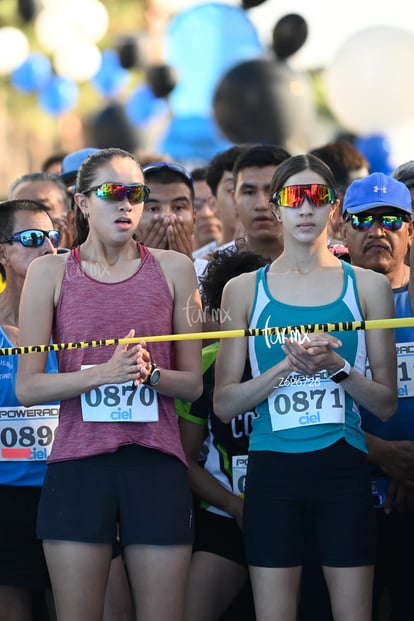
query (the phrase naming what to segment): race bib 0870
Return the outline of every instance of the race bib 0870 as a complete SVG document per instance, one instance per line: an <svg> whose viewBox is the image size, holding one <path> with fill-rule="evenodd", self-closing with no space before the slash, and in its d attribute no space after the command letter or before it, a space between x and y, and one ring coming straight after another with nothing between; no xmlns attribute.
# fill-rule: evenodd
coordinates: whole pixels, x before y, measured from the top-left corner
<svg viewBox="0 0 414 621"><path fill-rule="evenodd" d="M146 385L133 386L131 382L121 384L108 384L97 387L81 395L82 417L85 422L155 422L159 420L158 401L158 395L150 386ZM85 366L81 369L87 368L91 365Z"/></svg>

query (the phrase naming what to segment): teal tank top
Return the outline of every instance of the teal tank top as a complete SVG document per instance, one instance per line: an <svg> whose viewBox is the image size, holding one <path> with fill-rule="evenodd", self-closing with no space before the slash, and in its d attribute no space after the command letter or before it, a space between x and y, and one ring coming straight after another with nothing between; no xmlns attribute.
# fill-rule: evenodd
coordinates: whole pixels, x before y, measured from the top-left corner
<svg viewBox="0 0 414 621"><path fill-rule="evenodd" d="M276 386L268 398L256 407L258 417L253 420L253 429L250 438L249 450L272 451L291 453L307 452L323 449L342 439L361 451L367 452L364 433L361 429L361 420L358 405L340 385L329 380L326 370L312 376L300 376L292 373L286 380L286 385ZM279 301L271 296L267 283L267 265L257 271L255 298L248 328L295 326L306 324L357 321L364 319L358 295L354 270L350 264L342 262L344 278L343 288L339 298L328 304L317 306L293 306ZM249 355L253 378L260 375L283 359L285 355L281 348L282 335L267 335L258 337L249 337ZM336 333L344 345L337 352L361 373L365 374L367 358L365 332L352 330ZM305 335L293 334L298 339L306 339Z"/></svg>

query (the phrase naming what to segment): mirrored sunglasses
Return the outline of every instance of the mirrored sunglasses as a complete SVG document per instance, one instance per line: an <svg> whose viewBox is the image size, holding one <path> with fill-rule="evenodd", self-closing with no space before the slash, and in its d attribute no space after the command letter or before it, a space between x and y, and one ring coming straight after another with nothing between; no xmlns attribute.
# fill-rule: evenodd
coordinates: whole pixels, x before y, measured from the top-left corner
<svg viewBox="0 0 414 621"><path fill-rule="evenodd" d="M368 215L352 214L345 220L351 222L352 228L359 231L368 231L372 226L376 220L382 228L391 231L397 231L401 229L403 222L409 222L409 217L402 215L376 215L372 214Z"/></svg>
<svg viewBox="0 0 414 621"><path fill-rule="evenodd" d="M316 207L325 206L330 204L334 204L337 198L337 192L332 188L323 184L300 184L287 186L278 191L273 194L271 202L279 206L294 208L300 208L306 198Z"/></svg>
<svg viewBox="0 0 414 621"><path fill-rule="evenodd" d="M24 247L39 247L43 245L46 237L50 240L51 244L56 248L59 246L61 237L60 232L55 229L47 231L36 229L29 229L21 231L15 233L7 240L4 243L20 242Z"/></svg>
<svg viewBox="0 0 414 621"><path fill-rule="evenodd" d="M138 203L145 202L148 198L151 190L146 186L140 183L128 184L124 184L112 182L106 182L96 186L92 187L82 192L84 194L94 191L97 197L105 201L119 202L124 200L126 196L131 203Z"/></svg>

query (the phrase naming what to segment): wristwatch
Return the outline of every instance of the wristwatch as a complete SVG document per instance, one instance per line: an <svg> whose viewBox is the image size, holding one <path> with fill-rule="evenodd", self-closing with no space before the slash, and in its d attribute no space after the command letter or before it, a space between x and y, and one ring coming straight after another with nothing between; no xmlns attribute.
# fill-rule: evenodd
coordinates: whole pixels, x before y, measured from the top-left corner
<svg viewBox="0 0 414 621"><path fill-rule="evenodd" d="M161 377L161 373L160 369L155 362L152 362L151 366L151 370L145 381L142 383L152 387L156 386L159 382Z"/></svg>
<svg viewBox="0 0 414 621"><path fill-rule="evenodd" d="M349 377L351 371L351 367L350 363L346 360L344 360L344 365L338 370L329 376L329 379L336 383L339 383Z"/></svg>

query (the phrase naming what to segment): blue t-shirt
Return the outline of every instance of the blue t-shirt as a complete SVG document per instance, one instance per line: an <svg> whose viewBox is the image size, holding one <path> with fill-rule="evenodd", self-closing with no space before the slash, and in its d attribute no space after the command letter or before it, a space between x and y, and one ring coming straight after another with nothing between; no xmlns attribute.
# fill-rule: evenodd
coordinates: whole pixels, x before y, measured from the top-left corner
<svg viewBox="0 0 414 621"><path fill-rule="evenodd" d="M9 356L0 356L0 432L2 456L6 453L8 447L25 449L32 445L32 438L27 434L20 437L16 433L16 429L12 424L8 424L5 408L10 408L14 406L20 406L21 410L25 410L16 397L15 388L19 356L14 354ZM13 459L9 460L2 458L0 462L0 484L14 486L42 486L46 471L46 460L41 458L24 460ZM58 372L55 353L50 351L47 363L47 372ZM14 347L0 326L0 349ZM20 411L16 407L16 414ZM41 455L41 450L36 454Z"/></svg>
<svg viewBox="0 0 414 621"><path fill-rule="evenodd" d="M396 328L395 333L398 362L397 374L399 399L396 414L389 420L384 422L363 408L361 408L362 424L364 431L386 440L414 440L414 326L406 328ZM395 314L396 318L412 317L411 307L409 302L408 287L393 289L395 308ZM373 474L380 474L380 468L372 467Z"/></svg>

